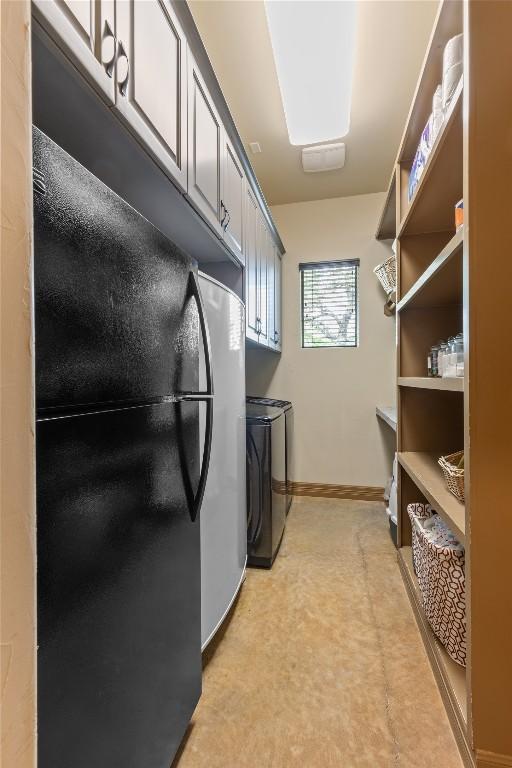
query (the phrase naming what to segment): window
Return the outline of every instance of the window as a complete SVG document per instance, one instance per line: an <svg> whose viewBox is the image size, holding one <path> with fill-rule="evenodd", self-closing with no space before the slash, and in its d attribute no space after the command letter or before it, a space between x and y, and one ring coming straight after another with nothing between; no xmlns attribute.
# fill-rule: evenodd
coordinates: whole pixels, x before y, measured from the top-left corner
<svg viewBox="0 0 512 768"><path fill-rule="evenodd" d="M358 283L359 259L338 261L300 264L302 309L302 348L351 347L358 347Z"/></svg>

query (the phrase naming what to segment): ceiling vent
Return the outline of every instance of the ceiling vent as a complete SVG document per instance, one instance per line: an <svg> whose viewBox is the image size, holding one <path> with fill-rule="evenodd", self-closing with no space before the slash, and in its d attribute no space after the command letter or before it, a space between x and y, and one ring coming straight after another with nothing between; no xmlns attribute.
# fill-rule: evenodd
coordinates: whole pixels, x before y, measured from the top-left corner
<svg viewBox="0 0 512 768"><path fill-rule="evenodd" d="M309 173L315 173L335 170L343 168L345 163L345 143L333 143L302 148L302 164L304 172Z"/></svg>

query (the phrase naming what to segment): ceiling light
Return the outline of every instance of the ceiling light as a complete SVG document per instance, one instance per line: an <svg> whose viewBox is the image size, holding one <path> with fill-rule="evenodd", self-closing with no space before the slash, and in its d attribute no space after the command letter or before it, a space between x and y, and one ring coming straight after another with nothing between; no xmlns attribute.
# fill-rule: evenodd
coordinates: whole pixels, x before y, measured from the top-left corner
<svg viewBox="0 0 512 768"><path fill-rule="evenodd" d="M265 0L267 18L290 142L293 146L311 144L343 137L348 133L349 127L356 24L356 2L352 0Z"/></svg>
<svg viewBox="0 0 512 768"><path fill-rule="evenodd" d="M261 145L257 142L250 142L249 145L250 149L253 154L257 154L262 152Z"/></svg>
<svg viewBox="0 0 512 768"><path fill-rule="evenodd" d="M343 168L345 163L345 143L333 143L324 145L317 145L310 147L306 147L302 149L302 165L305 173L313 173L337 170Z"/></svg>

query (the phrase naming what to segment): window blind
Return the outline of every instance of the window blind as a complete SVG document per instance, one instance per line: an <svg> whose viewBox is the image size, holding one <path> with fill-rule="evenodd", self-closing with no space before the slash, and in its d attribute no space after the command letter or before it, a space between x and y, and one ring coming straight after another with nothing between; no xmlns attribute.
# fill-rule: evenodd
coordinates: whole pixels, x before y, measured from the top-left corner
<svg viewBox="0 0 512 768"><path fill-rule="evenodd" d="M301 279L302 317L302 347L307 348L338 347L358 347L359 320L358 315L358 283L359 259L325 262L318 262L299 264Z"/></svg>

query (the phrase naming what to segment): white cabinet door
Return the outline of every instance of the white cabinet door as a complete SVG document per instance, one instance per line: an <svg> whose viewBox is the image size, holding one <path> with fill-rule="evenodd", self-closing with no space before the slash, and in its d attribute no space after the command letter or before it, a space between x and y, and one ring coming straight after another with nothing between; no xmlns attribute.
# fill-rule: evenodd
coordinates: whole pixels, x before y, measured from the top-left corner
<svg viewBox="0 0 512 768"><path fill-rule="evenodd" d="M258 275L258 304L259 326L259 343L268 347L269 335L268 312L268 277L270 237L267 228L260 210L258 208L258 260L259 264Z"/></svg>
<svg viewBox="0 0 512 768"><path fill-rule="evenodd" d="M224 133L223 147L224 151L224 159L222 181L221 224L224 230L224 239L229 248L242 264L244 263L243 244L245 178L241 164L235 151L225 132Z"/></svg>
<svg viewBox="0 0 512 768"><path fill-rule="evenodd" d="M275 348L280 351L281 347L282 315L282 300L281 296L282 284L282 263L281 256L277 247L274 245L274 332L273 339Z"/></svg>
<svg viewBox="0 0 512 768"><path fill-rule="evenodd" d="M114 0L33 0L34 15L57 45L84 75L96 91L109 105L113 104L115 96L114 87L115 42L115 15Z"/></svg>
<svg viewBox="0 0 512 768"><path fill-rule="evenodd" d="M269 346L274 349L280 351L281 347L281 257L279 251L272 238L269 233L270 248L269 250L267 271L268 277L268 322L269 330L268 334L269 342Z"/></svg>
<svg viewBox="0 0 512 768"><path fill-rule="evenodd" d="M268 229L266 229L267 235L267 311L268 333L268 346L275 349L275 343L274 339L275 335L275 269L274 244Z"/></svg>
<svg viewBox="0 0 512 768"><path fill-rule="evenodd" d="M169 0L116 0L116 33L117 39L116 94L115 108L131 130L172 180L185 190L187 182L186 39L172 8Z"/></svg>
<svg viewBox="0 0 512 768"><path fill-rule="evenodd" d="M188 174L188 195L191 201L220 237L224 234L221 225L221 186L222 164L222 123L189 48L188 53L188 143L189 151Z"/></svg>
<svg viewBox="0 0 512 768"><path fill-rule="evenodd" d="M245 205L244 217L245 221L244 236L245 270L244 269L246 314L246 337L254 341L258 341L259 322L258 311L259 270L258 247L259 208L252 192L247 184L245 191Z"/></svg>

